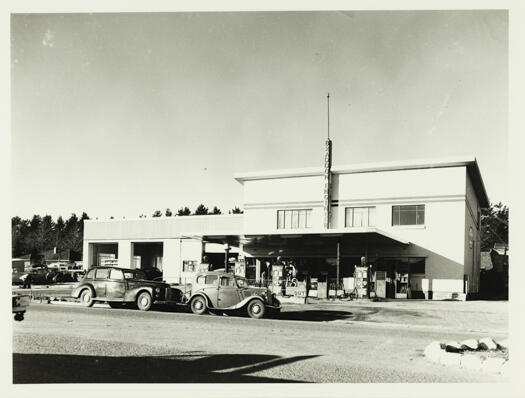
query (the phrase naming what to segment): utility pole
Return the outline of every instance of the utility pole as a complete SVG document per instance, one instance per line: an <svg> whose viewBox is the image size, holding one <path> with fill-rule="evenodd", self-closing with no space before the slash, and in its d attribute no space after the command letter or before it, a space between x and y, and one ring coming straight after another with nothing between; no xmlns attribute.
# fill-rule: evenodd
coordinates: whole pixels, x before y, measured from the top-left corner
<svg viewBox="0 0 525 398"><path fill-rule="evenodd" d="M328 118L327 125L327 138L325 142L325 149L324 172L324 193L323 197L324 217L324 229L330 229L331 205L331 174L332 152L332 143L330 139L330 135L329 108L329 104L330 96L328 92L327 99L327 114Z"/></svg>
<svg viewBox="0 0 525 398"><path fill-rule="evenodd" d="M230 249L229 242L226 243L225 254L225 270L226 274L228 272L228 268L229 262L228 263L229 257L229 253Z"/></svg>

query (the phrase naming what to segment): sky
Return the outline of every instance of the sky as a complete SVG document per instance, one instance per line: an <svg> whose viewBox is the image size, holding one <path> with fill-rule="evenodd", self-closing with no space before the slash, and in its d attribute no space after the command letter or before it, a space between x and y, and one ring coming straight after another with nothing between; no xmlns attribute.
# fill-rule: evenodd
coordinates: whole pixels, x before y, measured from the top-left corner
<svg viewBox="0 0 525 398"><path fill-rule="evenodd" d="M327 121L326 96L330 91L330 135L333 141L333 165L474 155L478 161L490 201L507 203L508 89L508 20L506 11L377 11L333 12L303 12L80 14L13 14L11 18L11 144L12 214L27 218L36 214L68 217L85 211L92 218L135 218L143 213L149 216L156 210L218 206L224 212L242 204L242 186L231 177L237 172L322 166Z"/></svg>

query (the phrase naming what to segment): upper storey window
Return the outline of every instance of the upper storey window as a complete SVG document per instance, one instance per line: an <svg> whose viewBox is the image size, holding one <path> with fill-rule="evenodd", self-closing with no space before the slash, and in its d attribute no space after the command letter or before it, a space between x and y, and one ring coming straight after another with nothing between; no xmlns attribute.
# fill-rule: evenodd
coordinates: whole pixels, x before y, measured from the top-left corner
<svg viewBox="0 0 525 398"><path fill-rule="evenodd" d="M400 206L392 206L392 226L405 225L425 225L425 205L402 205Z"/></svg>
<svg viewBox="0 0 525 398"><path fill-rule="evenodd" d="M292 210L277 210L277 229L290 229L311 228L311 215L312 209L296 209Z"/></svg>
<svg viewBox="0 0 525 398"><path fill-rule="evenodd" d="M345 227L365 227L369 226L371 227L375 226L375 221L376 207L349 207L345 209Z"/></svg>

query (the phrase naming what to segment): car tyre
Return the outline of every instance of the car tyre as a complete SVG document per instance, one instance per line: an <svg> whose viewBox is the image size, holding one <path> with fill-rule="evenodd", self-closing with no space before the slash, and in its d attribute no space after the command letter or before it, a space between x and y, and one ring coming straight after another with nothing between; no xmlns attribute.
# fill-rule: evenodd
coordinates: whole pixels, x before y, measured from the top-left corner
<svg viewBox="0 0 525 398"><path fill-rule="evenodd" d="M147 311L151 308L152 304L152 299L151 295L147 292L141 292L137 298L136 303L139 310L143 311Z"/></svg>
<svg viewBox="0 0 525 398"><path fill-rule="evenodd" d="M86 307L89 307L93 306L94 302L93 298L93 294L91 290L92 289L85 289L81 292L80 296L81 304Z"/></svg>
<svg viewBox="0 0 525 398"><path fill-rule="evenodd" d="M201 296L197 296L191 301L190 305L192 312L198 315L200 315L204 314L207 310L206 302L205 298Z"/></svg>
<svg viewBox="0 0 525 398"><path fill-rule="evenodd" d="M266 310L266 308L264 304L261 300L257 299L256 299L249 302L247 308L248 315L252 318L257 319L263 318L265 314Z"/></svg>

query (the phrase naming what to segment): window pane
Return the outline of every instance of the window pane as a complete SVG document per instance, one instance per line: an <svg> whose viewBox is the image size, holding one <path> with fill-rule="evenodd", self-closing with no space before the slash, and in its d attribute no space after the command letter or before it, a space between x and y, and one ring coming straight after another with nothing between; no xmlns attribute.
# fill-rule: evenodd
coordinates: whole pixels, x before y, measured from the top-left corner
<svg viewBox="0 0 525 398"><path fill-rule="evenodd" d="M96 278L99 279L107 279L109 275L109 269L97 269L96 274Z"/></svg>
<svg viewBox="0 0 525 398"><path fill-rule="evenodd" d="M354 208L353 211L353 226L355 227L359 227L366 226L366 224L368 216L368 209L366 208Z"/></svg>
<svg viewBox="0 0 525 398"><path fill-rule="evenodd" d="M298 216L299 218L298 210L293 210L292 213L291 228L295 229L298 228Z"/></svg>
<svg viewBox="0 0 525 398"><path fill-rule="evenodd" d="M311 226L311 210L306 210L306 219L305 226L306 228L310 228Z"/></svg>
<svg viewBox="0 0 525 398"><path fill-rule="evenodd" d="M299 210L299 228L305 228L306 224L306 210Z"/></svg>
<svg viewBox="0 0 525 398"><path fill-rule="evenodd" d="M425 217L425 205L406 205L404 206L393 206L393 214L392 225L423 225Z"/></svg>
<svg viewBox="0 0 525 398"><path fill-rule="evenodd" d="M285 211L285 223L284 228L291 228L291 211L287 211L289 210Z"/></svg>
<svg viewBox="0 0 525 398"><path fill-rule="evenodd" d="M367 210L369 211L368 216L368 226L372 226L371 227L375 226L375 219L376 211L376 207L371 207Z"/></svg>
<svg viewBox="0 0 525 398"><path fill-rule="evenodd" d="M400 206L400 225L415 225L416 223L416 206L410 205L406 205L408 206Z"/></svg>
<svg viewBox="0 0 525 398"><path fill-rule="evenodd" d="M86 277L89 278L93 278L94 276L95 270L93 270L95 269L91 270L87 273Z"/></svg>
<svg viewBox="0 0 525 398"><path fill-rule="evenodd" d="M205 284L210 285L215 285L216 287L218 279L218 275L207 275L205 278Z"/></svg>
<svg viewBox="0 0 525 398"><path fill-rule="evenodd" d="M352 223L353 217L353 208L346 208L345 211L345 227L352 227L353 225L353 221Z"/></svg>
<svg viewBox="0 0 525 398"><path fill-rule="evenodd" d="M232 286L230 287L235 287L235 283L233 278L229 277L222 277L220 281L220 286L225 287Z"/></svg>
<svg viewBox="0 0 525 398"><path fill-rule="evenodd" d="M277 223L277 227L278 229L282 229L285 227L284 222L284 211L280 210L277 213L278 219Z"/></svg>
<svg viewBox="0 0 525 398"><path fill-rule="evenodd" d="M392 225L400 225L400 221L399 218L400 210L399 206L393 206L392 211Z"/></svg>
<svg viewBox="0 0 525 398"><path fill-rule="evenodd" d="M416 224L421 225L423 225L425 222L425 206L423 205L419 205L417 206L416 217Z"/></svg>
<svg viewBox="0 0 525 398"><path fill-rule="evenodd" d="M110 274L110 279L115 279L120 280L124 279L124 278L123 274L121 270L113 269L111 269Z"/></svg>

